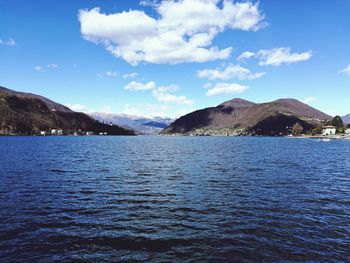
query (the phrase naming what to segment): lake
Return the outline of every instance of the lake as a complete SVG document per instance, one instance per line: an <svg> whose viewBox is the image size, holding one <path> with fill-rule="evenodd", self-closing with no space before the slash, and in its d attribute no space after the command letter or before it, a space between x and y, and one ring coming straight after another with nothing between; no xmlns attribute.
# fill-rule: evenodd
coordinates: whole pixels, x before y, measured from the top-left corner
<svg viewBox="0 0 350 263"><path fill-rule="evenodd" d="M237 262L270 261L350 261L350 140L325 142L309 139L249 137L174 137L148 136L128 137L88 136L84 137L0 137L0 257L2 262L20 261L27 262L98 261L168 261L205 262L232 261Z"/></svg>

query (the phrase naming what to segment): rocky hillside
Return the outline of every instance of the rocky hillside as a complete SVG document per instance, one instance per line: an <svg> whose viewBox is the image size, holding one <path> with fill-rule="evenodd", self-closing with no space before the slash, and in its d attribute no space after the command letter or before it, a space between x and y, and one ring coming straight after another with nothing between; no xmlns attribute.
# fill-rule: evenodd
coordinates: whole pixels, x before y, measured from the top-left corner
<svg viewBox="0 0 350 263"><path fill-rule="evenodd" d="M134 132L115 125L109 125L98 122L89 116L83 113L75 112L64 106L54 102L44 97L33 94L14 91L0 86L0 135L15 135L20 134L27 135L38 134L42 131L51 131L51 129L62 129L65 134L71 134L80 131L91 131L97 134L101 132L105 132L111 135L130 135Z"/></svg>
<svg viewBox="0 0 350 263"><path fill-rule="evenodd" d="M281 99L271 102L258 104L248 101L240 99L233 99L233 100L225 102L215 107L207 108L190 113L178 119L173 123L162 131L162 134L195 134L200 135L204 134L215 135L244 135L249 134L254 135L282 135L289 134L293 125L297 122L301 124L306 131L310 130L325 120L331 120L330 116L311 107L295 99Z"/></svg>

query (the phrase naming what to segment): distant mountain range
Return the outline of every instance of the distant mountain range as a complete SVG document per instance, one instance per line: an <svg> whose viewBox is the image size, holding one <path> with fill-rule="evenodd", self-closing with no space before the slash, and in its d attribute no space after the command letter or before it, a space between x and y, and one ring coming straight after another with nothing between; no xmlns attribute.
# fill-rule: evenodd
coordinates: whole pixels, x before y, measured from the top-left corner
<svg viewBox="0 0 350 263"><path fill-rule="evenodd" d="M49 131L53 129L62 129L65 134L70 134L80 131L91 131L95 133L105 133L113 135L132 135L134 131L138 134L182 134L209 135L282 135L289 134L293 125L297 122L302 125L305 131L309 131L321 123L329 122L332 117L295 99L281 99L266 103L255 103L241 99L234 99L223 103L217 106L198 110L176 119L158 117L150 118L123 114L95 113L86 114L73 111L67 107L38 95L10 90L0 86L0 135L13 135L20 134L27 135L38 134L42 131ZM343 117L344 123L350 123L350 114Z"/></svg>
<svg viewBox="0 0 350 263"><path fill-rule="evenodd" d="M343 115L342 119L344 123L349 124L350 124L350 114L348 114L344 116Z"/></svg>
<svg viewBox="0 0 350 263"><path fill-rule="evenodd" d="M154 117L146 117L131 115L123 114L105 113L101 113L95 112L93 113L88 113L91 117L103 123L109 124L113 124L118 125L122 127L135 130L136 133L141 134L156 134L160 133L163 129L171 124L174 120L170 118Z"/></svg>
<svg viewBox="0 0 350 263"><path fill-rule="evenodd" d="M131 135L135 133L133 131L116 125L110 125L99 122L84 113L75 112L64 106L39 95L14 91L0 86L0 135L18 135L16 134L31 135L38 134L42 131L51 131L51 129L61 129L66 134L72 134L76 132L91 131L96 134L101 133L106 133L112 135Z"/></svg>
<svg viewBox="0 0 350 263"><path fill-rule="evenodd" d="M241 99L234 99L223 103L218 106L195 111L177 119L176 121L162 131L162 134L176 134L217 135L270 135L282 135L289 134L293 125L297 122L302 125L305 131L310 130L315 127L320 123L331 120L332 117L297 100L293 99L281 99L271 102L258 104Z"/></svg>

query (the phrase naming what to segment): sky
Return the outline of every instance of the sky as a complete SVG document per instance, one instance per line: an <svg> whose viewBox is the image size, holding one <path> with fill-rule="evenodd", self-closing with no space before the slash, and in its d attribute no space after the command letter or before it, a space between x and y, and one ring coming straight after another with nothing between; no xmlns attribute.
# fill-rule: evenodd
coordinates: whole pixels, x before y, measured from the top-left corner
<svg viewBox="0 0 350 263"><path fill-rule="evenodd" d="M13 0L0 0L0 85L12 89L42 95L78 111L119 113L148 116L178 117L194 110L214 106L234 98L241 98L258 103L271 101L281 98L295 98L331 115L344 115L350 112L350 0L312 0L304 1L286 0L282 1L268 0L253 1L213 0L169 0L165 1L145 0L138 1L38 0L27 1Z"/></svg>

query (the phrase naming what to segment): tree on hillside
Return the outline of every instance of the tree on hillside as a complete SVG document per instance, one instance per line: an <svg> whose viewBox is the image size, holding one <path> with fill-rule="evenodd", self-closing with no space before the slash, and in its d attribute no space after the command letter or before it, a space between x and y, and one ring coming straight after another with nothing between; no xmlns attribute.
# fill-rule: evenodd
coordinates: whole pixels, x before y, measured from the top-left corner
<svg viewBox="0 0 350 263"><path fill-rule="evenodd" d="M322 124L318 124L317 127L314 128L311 133L312 133L312 135L322 134L323 129L323 125Z"/></svg>
<svg viewBox="0 0 350 263"><path fill-rule="evenodd" d="M343 128L344 126L344 124L342 118L339 116L335 116L332 121L332 125L336 127L337 128Z"/></svg>
<svg viewBox="0 0 350 263"><path fill-rule="evenodd" d="M295 123L292 128L292 135L295 136L300 136L303 130L303 128L299 123Z"/></svg>
<svg viewBox="0 0 350 263"><path fill-rule="evenodd" d="M344 124L342 118L339 116L335 116L332 121L332 125L336 127L337 131L337 133L344 133Z"/></svg>

